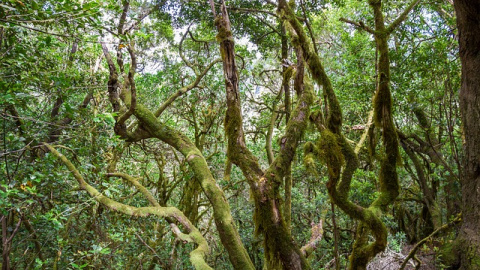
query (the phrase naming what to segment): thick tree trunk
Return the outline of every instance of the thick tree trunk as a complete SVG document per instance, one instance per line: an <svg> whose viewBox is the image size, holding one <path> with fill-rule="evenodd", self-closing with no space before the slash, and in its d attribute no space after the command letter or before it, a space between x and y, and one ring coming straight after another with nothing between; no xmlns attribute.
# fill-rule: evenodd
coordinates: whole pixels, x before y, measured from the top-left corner
<svg viewBox="0 0 480 270"><path fill-rule="evenodd" d="M457 239L460 246L461 269L480 269L480 157L480 1L457 0L454 3L457 16L457 22L459 34L460 57L462 65L462 83L460 93L460 109L462 118L464 134L464 151L465 155L463 163L463 173L461 177L462 187L462 204L463 222Z"/></svg>
<svg viewBox="0 0 480 270"><path fill-rule="evenodd" d="M223 62L227 105L225 121L225 131L228 139L227 150L227 155L231 162L240 168L250 185L255 202L255 211L254 218L256 226L256 232L264 235L264 251L266 268L278 270L285 269L299 270L304 269L310 269L305 257L296 244L290 233L281 208L282 204L279 189L282 181L288 172L288 168L293 160L299 142L307 125L310 107L313 101L313 88L311 87L300 96L296 108L293 110L284 135L281 140L279 153L265 172L261 169L257 159L253 155L246 146L243 124L240 92L238 86L239 82L238 73L235 61L235 48L226 6L222 2L221 13L215 18L215 24L218 32L216 38L220 45L220 51Z"/></svg>

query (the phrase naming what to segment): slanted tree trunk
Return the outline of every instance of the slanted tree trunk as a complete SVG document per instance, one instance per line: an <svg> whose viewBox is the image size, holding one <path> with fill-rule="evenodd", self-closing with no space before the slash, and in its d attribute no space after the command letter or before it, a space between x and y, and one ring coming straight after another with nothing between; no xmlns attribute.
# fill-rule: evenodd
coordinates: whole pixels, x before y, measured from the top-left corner
<svg viewBox="0 0 480 270"><path fill-rule="evenodd" d="M134 75L136 68L136 56L133 43L127 47L131 60L129 72L123 82L119 81L122 70L115 65L106 45L102 43L102 47L109 69L110 76L107 84L108 88L109 99L115 112L126 111L115 118L116 122L114 129L115 133L127 141L137 141L150 138L156 138L171 146L181 153L192 170L196 179L213 208L213 216L221 241L227 252L234 269L255 269L242 242L231 213L229 204L223 191L216 182L201 151L185 134L167 125L158 118L161 114L175 99L196 86L214 64L219 61L214 61L202 71L196 71L197 77L193 83L181 89L166 100L155 113L136 100L136 95ZM139 125L132 125L133 129L127 129L126 122L133 115ZM117 64L120 68L124 62L118 58Z"/></svg>
<svg viewBox="0 0 480 270"><path fill-rule="evenodd" d="M454 4L457 16L457 21L459 36L460 56L462 67L460 98L460 108L463 125L464 137L464 151L463 170L461 178L462 188L462 208L463 222L457 239L460 249L461 269L480 269L480 1L456 0Z"/></svg>
<svg viewBox="0 0 480 270"><path fill-rule="evenodd" d="M247 148L244 136L238 73L235 61L235 53L233 37L226 7L223 1L221 8L221 12L214 21L218 31L217 40L220 45L220 51L222 59L226 90L227 109L225 120L225 131L228 139L227 150L227 155L230 161L239 167L249 183L255 202L255 212L254 217L257 233L264 235L265 264L267 268L276 270L287 269L310 269L304 255L296 244L291 235L282 210L283 205L280 194L280 187L285 176L289 173L288 168L293 160L295 153L308 121L310 106L313 102L313 86L305 87L304 91L300 94L296 108L293 110L284 135L281 139L279 152L266 171L262 170L257 159Z"/></svg>

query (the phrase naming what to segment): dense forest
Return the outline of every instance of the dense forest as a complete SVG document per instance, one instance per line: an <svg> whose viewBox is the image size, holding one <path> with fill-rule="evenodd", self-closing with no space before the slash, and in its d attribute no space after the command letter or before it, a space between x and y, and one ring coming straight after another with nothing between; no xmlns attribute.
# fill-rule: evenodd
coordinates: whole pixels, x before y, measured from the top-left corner
<svg viewBox="0 0 480 270"><path fill-rule="evenodd" d="M353 269L480 269L480 0L178 0L0 0L0 185L1 269Z"/></svg>

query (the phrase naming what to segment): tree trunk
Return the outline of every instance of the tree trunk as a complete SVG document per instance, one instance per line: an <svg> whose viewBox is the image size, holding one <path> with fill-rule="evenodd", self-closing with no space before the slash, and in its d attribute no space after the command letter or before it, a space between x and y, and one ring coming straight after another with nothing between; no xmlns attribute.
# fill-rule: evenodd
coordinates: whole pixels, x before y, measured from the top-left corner
<svg viewBox="0 0 480 270"><path fill-rule="evenodd" d="M254 218L256 226L256 233L264 235L264 251L266 268L276 270L287 269L297 270L310 269L305 257L297 246L289 231L281 208L282 204L280 197L280 185L288 172L288 168L293 160L295 153L308 121L310 106L313 102L313 87L310 87L301 94L296 107L292 112L284 135L281 140L279 152L266 171L262 171L257 159L247 148L244 134L238 73L235 61L235 51L234 42L227 10L224 2L222 1L221 12L214 21L218 32L216 38L220 45L220 51L223 63L225 83L227 107L225 119L225 131L228 139L227 148L227 155L230 161L239 167L250 185L255 204Z"/></svg>
<svg viewBox="0 0 480 270"><path fill-rule="evenodd" d="M462 208L463 222L457 239L460 246L461 269L480 269L480 157L480 1L456 0L454 4L457 16L457 21L459 36L460 56L462 67L462 81L460 93L460 108L463 125L464 137L464 151L463 170L461 178L462 188Z"/></svg>
<svg viewBox="0 0 480 270"><path fill-rule="evenodd" d="M7 215L3 215L0 220L1 220L2 234L2 270L8 270L10 269L9 262L9 247L7 239Z"/></svg>

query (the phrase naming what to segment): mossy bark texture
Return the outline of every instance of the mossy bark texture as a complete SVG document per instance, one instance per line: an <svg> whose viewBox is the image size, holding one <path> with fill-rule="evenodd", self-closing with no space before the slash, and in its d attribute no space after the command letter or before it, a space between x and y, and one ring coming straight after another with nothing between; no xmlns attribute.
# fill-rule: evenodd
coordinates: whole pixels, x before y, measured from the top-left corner
<svg viewBox="0 0 480 270"><path fill-rule="evenodd" d="M81 189L85 190L94 199L108 208L131 216L140 217L146 217L153 215L160 217L173 219L186 228L187 234L181 233L175 225L174 232L182 241L189 242L193 242L198 245L190 254L190 260L195 269L202 270L212 269L205 261L205 257L209 252L209 248L207 242L200 232L181 211L174 207L161 207L148 190L142 186L133 178L127 175L121 174L115 175L126 179L135 185L146 197L150 204L155 205L152 207L135 207L120 203L107 197L85 181L83 177L73 164L68 159L49 144L45 144L51 153L62 161L72 174L77 181Z"/></svg>
<svg viewBox="0 0 480 270"><path fill-rule="evenodd" d="M460 107L465 141L464 146L463 175L461 175L462 193L462 214L463 222L457 239L460 249L461 269L480 269L480 71L480 1L459 0L454 2L457 17L457 21L459 36L460 56L462 67L460 98Z"/></svg>
<svg viewBox="0 0 480 270"><path fill-rule="evenodd" d="M327 106L327 113L325 122L321 117L312 117L321 133L321 138L316 145L310 145L309 155L319 157L328 166L329 179L327 186L332 201L351 217L359 221L356 239L350 261L349 269L366 269L368 263L375 255L384 250L387 244L387 230L380 218L383 213L399 194L399 187L396 166L399 157L398 140L392 117L392 100L390 90L390 71L388 53L388 36L406 17L408 13L417 4L418 0L411 3L399 17L387 28L384 23L380 0L368 1L374 12L375 30L367 28L374 36L377 48L380 54L378 65L379 74L374 102L374 118L376 126L382 129L382 136L385 154L382 159L379 177L379 196L367 209L355 204L348 199L352 177L358 166L357 155L341 133L342 123L342 111L330 81L324 69L319 57L315 52L301 24L297 19L291 7L286 0L279 0L278 11L279 15L289 23L288 29L292 38L292 42L297 43L302 48L306 62L314 80L323 88ZM372 242L368 241L370 233L376 239Z"/></svg>
<svg viewBox="0 0 480 270"><path fill-rule="evenodd" d="M140 104L137 104L134 114L147 131L153 136L172 146L178 151L184 155L195 176L213 207L215 223L219 232L220 238L229 255L230 260L236 269L253 269L253 265L244 247L234 223L231 213L229 204L223 192L217 184L211 173L205 158L195 145L188 137L159 121L152 112Z"/></svg>
<svg viewBox="0 0 480 270"><path fill-rule="evenodd" d="M288 168L293 159L296 149L306 127L309 115L309 110L313 100L312 87L302 93L288 123L285 134L280 140L280 152L272 161L269 168L265 171L261 169L257 159L253 155L246 146L243 128L240 94L238 87L238 75L235 60L234 41L226 7L222 3L221 14L214 20L218 30L217 39L220 45L221 56L223 60L227 102L227 110L225 120L225 127L228 140L227 151L228 158L241 169L251 188L255 204L255 216L256 232L264 236L265 262L267 269L310 269L307 261L293 239L286 223L282 209L283 204L280 198L280 188L284 178L289 172Z"/></svg>
<svg viewBox="0 0 480 270"><path fill-rule="evenodd" d="M235 269L254 269L253 265L240 238L232 217L229 204L222 190L217 184L209 168L205 158L195 144L184 134L166 125L156 117L164 110L163 104L155 114L139 102L135 102L135 106L131 106L131 91L127 91L131 86L127 83L123 85L118 82L118 73L106 46L103 46L104 53L109 67L110 77L108 84L110 99L115 111L127 110L123 107L131 108L138 124L133 126L135 130L128 130L125 125L115 125L115 132L127 141L136 141L149 138L156 138L168 144L181 153L194 173L195 177L212 206L215 223L218 230L221 241L228 253L231 262ZM213 65L218 61L214 61L201 73L197 74L197 83ZM170 103L174 101L169 99L165 102ZM186 88L184 92L190 90Z"/></svg>

